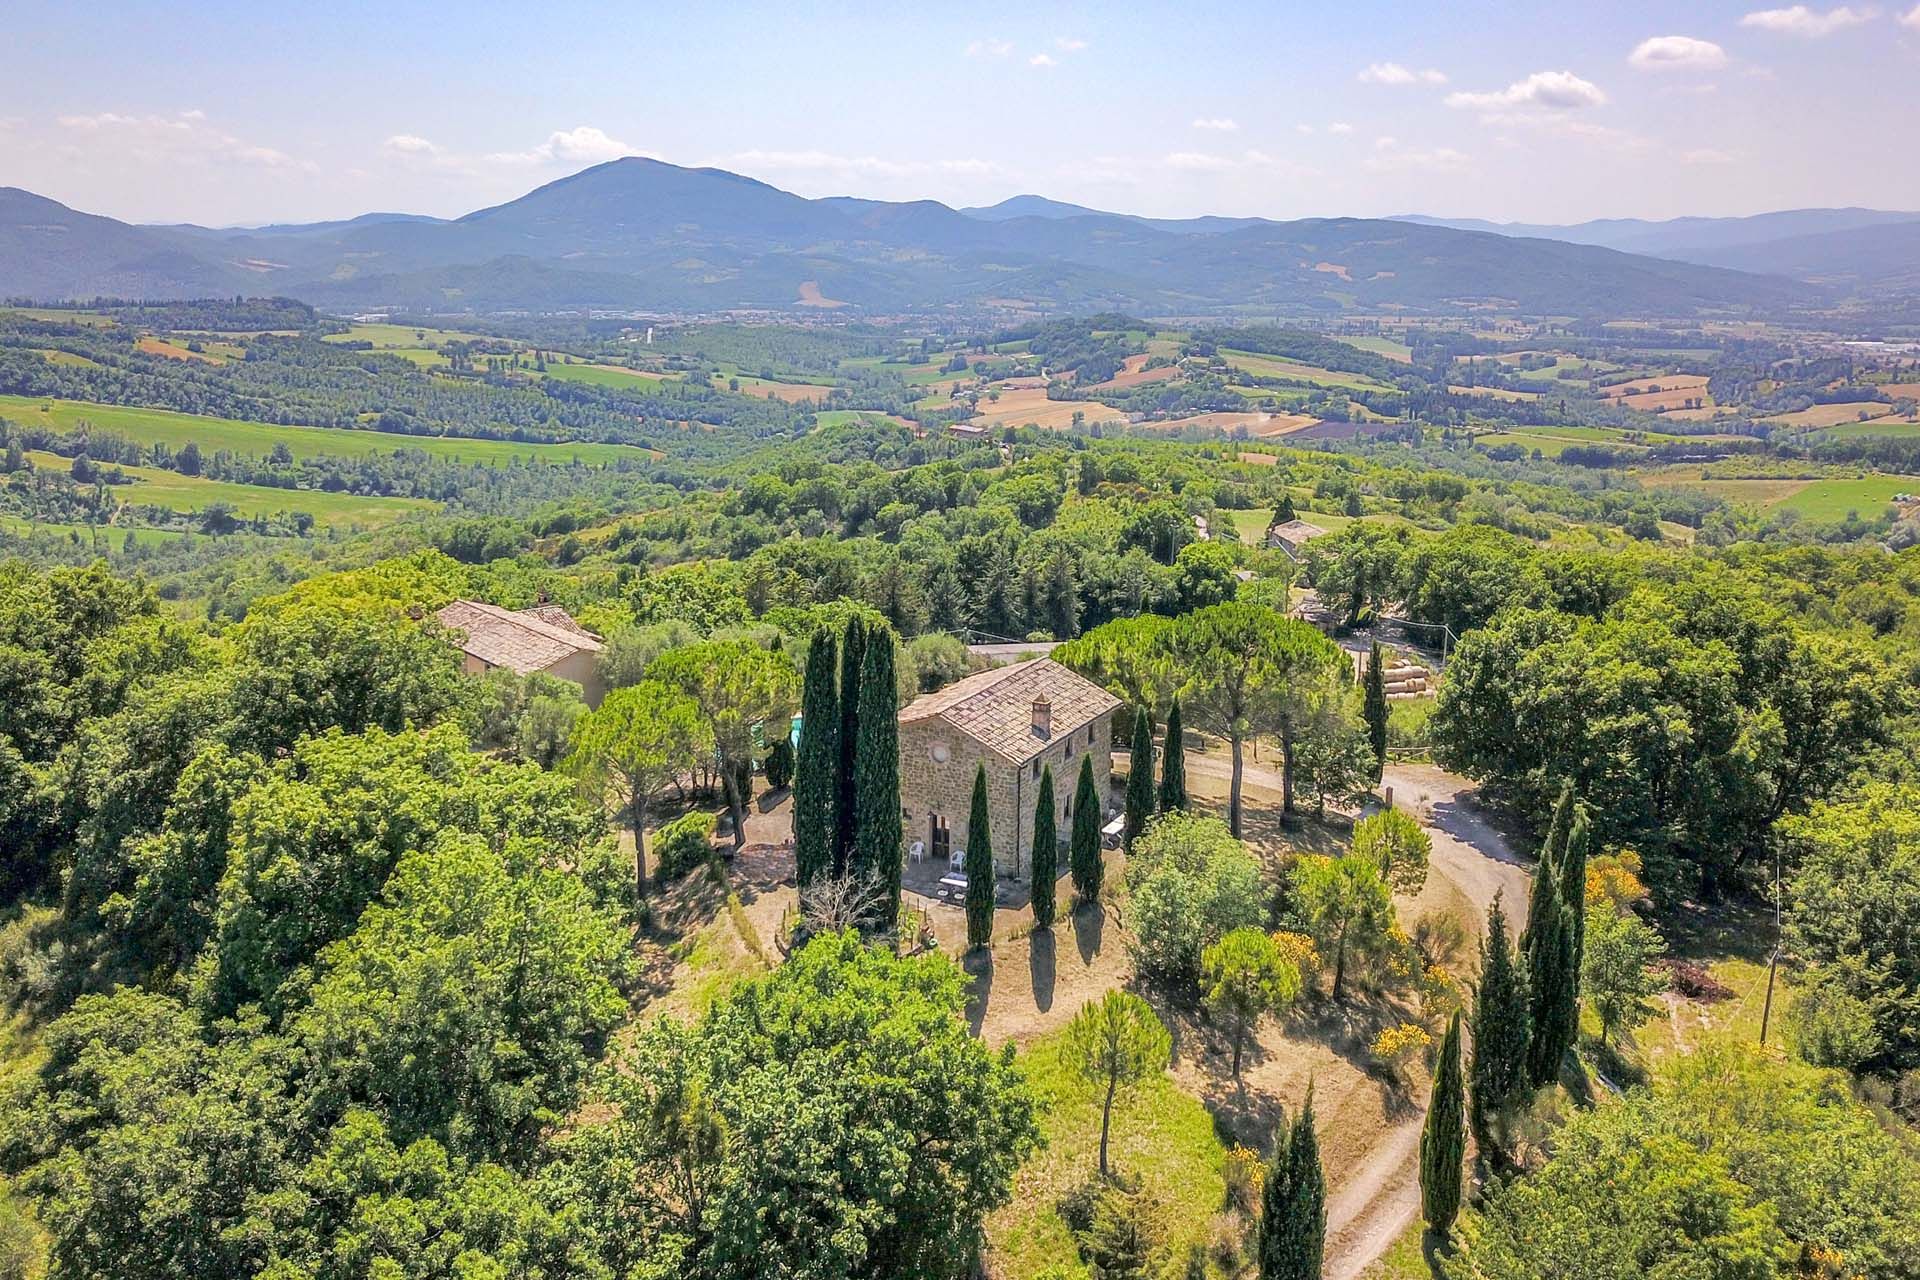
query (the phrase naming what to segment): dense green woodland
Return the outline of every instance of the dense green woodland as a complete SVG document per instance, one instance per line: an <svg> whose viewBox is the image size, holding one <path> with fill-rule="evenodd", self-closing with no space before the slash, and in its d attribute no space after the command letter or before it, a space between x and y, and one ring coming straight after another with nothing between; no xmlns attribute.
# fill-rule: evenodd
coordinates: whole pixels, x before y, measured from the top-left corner
<svg viewBox="0 0 1920 1280"><path fill-rule="evenodd" d="M1298 857L1269 879L1242 841L1241 761L1266 744L1300 816L1365 795L1392 744L1465 774L1544 850L1520 949L1497 920L1448 1048L1421 1164L1451 1276L1511 1280L1548 1274L1726 1278L1920 1275L1920 702L1920 549L1884 520L1790 521L1595 468L1493 456L1443 434L1295 449L1014 429L970 445L693 385L647 398L502 373L427 380L400 358L320 342L311 317L256 303L251 320L301 331L204 370L135 351L132 327L57 326L30 339L96 362L53 365L0 332L0 373L56 393L341 427L392 412L386 430L659 441L668 457L633 467L457 467L403 450L366 459L199 457L205 475L443 499L451 510L359 535L189 537L100 547L56 534L6 541L0 575L0 991L9 1018L0 1090L0 1277L270 1277L895 1278L969 1275L1045 1119L1027 1064L969 1034L966 972L938 953L900 957L888 931L898 904L895 706L973 669L961 636L1061 639L1056 656L1123 699L1115 734L1143 760L1170 719L1224 743L1235 768L1224 820L1188 813L1178 750L1129 788L1125 889L1144 989L1190 992L1235 1038L1301 996L1297 944L1325 958L1336 1004L1384 956L1407 954L1391 899L1424 883L1429 850L1417 822L1363 822L1347 857ZM1646 1019L1657 927L1769 895L1779 867L1790 997L1777 1011L1793 1060L1712 1040L1577 1115L1529 1107L1580 1041L1581 983L1609 1042ZM782 964L719 991L694 1019L657 1015L639 959L665 885L710 874L712 813L724 804L738 843L757 774L805 799L795 821L810 887L856 871L879 879L886 919L812 900ZM601 707L549 677L465 677L432 612L455 598L563 606L606 639ZM1287 613L1310 588L1335 631L1390 616L1447 629L1445 677L1429 713L1367 695L1335 641ZM1317 1274L1325 1190L1308 1110L1275 1143L1258 1231L1261 1276ZM729 329L663 335L671 359L792 375L895 349L866 332L812 338ZM1119 993L1076 1022L1077 1052L1118 1084L1165 1070L1168 1036L1144 1001ZM1138 352L1117 316L995 336L1091 376ZM1235 346L1395 378L1385 358L1289 330L1242 330ZM1092 775L1076 783L1070 866L1076 901L1102 894ZM107 469L161 461L93 434L7 438ZM1332 527L1296 564L1259 536L1292 515ZM840 735L832 752L759 732L801 710ZM131 326L232 317L222 306L113 311ZM1415 343L1415 365L1440 377L1472 341ZM1133 1229L1103 1200L1091 1236L1118 1249ZM1593 903L1591 867L1651 890ZM1456 1185L1469 1124L1485 1185ZM1608 352L1633 339L1600 332L1563 336ZM628 851L617 836L688 808ZM992 938L993 904L981 896L969 937Z"/></svg>

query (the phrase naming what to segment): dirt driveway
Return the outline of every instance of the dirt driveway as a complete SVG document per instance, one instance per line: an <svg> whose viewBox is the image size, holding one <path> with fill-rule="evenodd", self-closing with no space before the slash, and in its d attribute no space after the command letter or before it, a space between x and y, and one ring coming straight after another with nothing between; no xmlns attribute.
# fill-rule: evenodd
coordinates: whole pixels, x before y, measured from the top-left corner
<svg viewBox="0 0 1920 1280"><path fill-rule="evenodd" d="M1384 1107L1363 1094L1331 1090L1318 1094L1329 1183L1325 1280L1356 1280L1407 1230L1419 1213L1417 1151L1424 1110L1424 1095L1403 1107ZM1475 783L1430 765L1390 765L1382 781L1382 795L1390 788L1395 806L1412 814L1429 833L1433 846L1428 881L1417 896L1397 899L1397 910L1408 925L1431 913L1482 923L1496 892L1503 894L1511 929L1518 931L1530 886L1529 860L1522 859L1474 801ZM1242 787L1249 838L1278 799L1281 781L1276 765L1247 760ZM1225 750L1187 754L1189 778L1205 778L1223 793L1230 766ZM1370 1137L1363 1151L1355 1151L1338 1137L1348 1121ZM1284 1092L1294 1093L1299 1083L1290 1079L1281 1084ZM1469 928L1469 947L1479 935L1477 928ZM1321 1089L1330 1081L1322 1062Z"/></svg>

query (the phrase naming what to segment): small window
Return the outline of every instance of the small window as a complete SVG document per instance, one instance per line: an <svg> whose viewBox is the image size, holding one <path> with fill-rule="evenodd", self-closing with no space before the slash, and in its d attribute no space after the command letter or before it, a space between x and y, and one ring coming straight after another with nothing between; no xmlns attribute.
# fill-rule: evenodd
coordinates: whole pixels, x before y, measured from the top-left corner
<svg viewBox="0 0 1920 1280"><path fill-rule="evenodd" d="M1040 772L1041 766L1040 760L1037 756L1031 764L1030 777L1034 779L1038 778Z"/></svg>
<svg viewBox="0 0 1920 1280"><path fill-rule="evenodd" d="M1094 727L1090 725L1087 731L1087 744L1090 748L1093 745L1095 732Z"/></svg>

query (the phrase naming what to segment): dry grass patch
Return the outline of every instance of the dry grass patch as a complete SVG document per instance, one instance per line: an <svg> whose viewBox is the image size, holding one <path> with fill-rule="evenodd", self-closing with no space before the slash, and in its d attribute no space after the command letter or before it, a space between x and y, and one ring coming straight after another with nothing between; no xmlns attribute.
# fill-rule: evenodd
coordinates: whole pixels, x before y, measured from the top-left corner
<svg viewBox="0 0 1920 1280"><path fill-rule="evenodd" d="M1881 402L1846 402L1842 403L1814 405L1806 409L1766 419L1766 421L1792 427L1823 428L1861 421L1860 414L1865 412L1870 420L1892 415L1892 406Z"/></svg>

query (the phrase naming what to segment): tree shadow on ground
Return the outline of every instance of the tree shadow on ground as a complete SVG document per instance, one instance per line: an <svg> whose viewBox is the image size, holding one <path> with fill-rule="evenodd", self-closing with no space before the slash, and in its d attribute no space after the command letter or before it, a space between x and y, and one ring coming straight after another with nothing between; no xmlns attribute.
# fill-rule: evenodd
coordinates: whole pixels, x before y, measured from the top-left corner
<svg viewBox="0 0 1920 1280"><path fill-rule="evenodd" d="M961 962L963 970L973 975L967 985L967 1017L970 1033L976 1037L980 1036L994 984L994 967L992 953L987 948L963 955Z"/></svg>
<svg viewBox="0 0 1920 1280"><path fill-rule="evenodd" d="M1056 940L1054 930L1048 929L1034 929L1028 938L1030 975L1036 1008L1042 1013L1048 1012L1053 1004L1056 979Z"/></svg>
<svg viewBox="0 0 1920 1280"><path fill-rule="evenodd" d="M1297 1009L1288 1021L1288 1033L1319 1042L1373 1082L1379 1090L1383 1113L1390 1122L1418 1112L1419 1106L1407 1081L1382 1067L1372 1057L1372 1044L1381 1031L1408 1020L1408 1011L1385 994L1366 990L1349 990L1340 1002L1321 1000L1311 1006Z"/></svg>
<svg viewBox="0 0 1920 1280"><path fill-rule="evenodd" d="M1093 902L1078 908L1071 915L1073 929L1082 962L1090 964L1100 950L1103 943L1106 920L1106 913L1103 904Z"/></svg>

